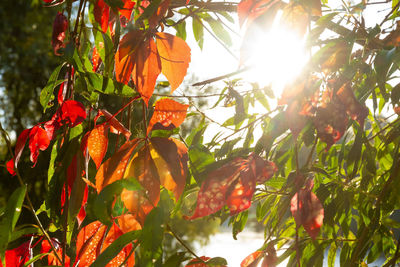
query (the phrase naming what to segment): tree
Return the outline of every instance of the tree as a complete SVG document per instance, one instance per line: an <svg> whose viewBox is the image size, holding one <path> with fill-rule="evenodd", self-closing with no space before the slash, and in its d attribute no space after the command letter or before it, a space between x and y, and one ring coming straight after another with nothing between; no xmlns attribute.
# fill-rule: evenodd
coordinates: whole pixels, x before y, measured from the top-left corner
<svg viewBox="0 0 400 267"><path fill-rule="evenodd" d="M226 259L196 255L177 230L177 221L218 218L231 224L234 238L245 228L250 206L256 206L256 218L264 224L265 240L258 250L243 259L242 266L275 266L287 258L289 266L322 265L325 255L329 266L335 265L336 253L340 253L340 264L344 266L365 265L383 256L386 266L394 266L400 259L398 234L399 222L395 216L399 203L397 184L399 177L399 86L395 84L398 66L399 29L396 24L399 4L395 2L377 26L370 28L364 25L363 10L374 3L363 2L334 11L321 9L321 2L317 0L295 2L243 0L239 3L184 1L84 1L45 0L45 5L56 7L51 41L54 53L61 63L54 69L38 98L46 115L43 120L20 132L13 151L7 131L0 129L12 157L5 165L20 185L10 196L0 222L0 255L3 265L12 266L37 261L50 265L79 266L99 265L176 266L188 261L187 266L226 266ZM166 95L165 86L173 93L181 85L191 59L190 47L185 41L187 21L191 19L195 38L201 47L205 30L229 45L226 22L237 12L239 22L246 32L240 55L242 65L247 63L252 35L260 28L265 30L270 28L278 11L283 13L279 23L296 31L299 36L307 35L307 43L311 56L298 79L285 87L276 108L270 109L269 89L238 79L226 81L226 86L209 95ZM217 95L216 105L233 105L236 113L222 124L230 133L219 133L209 142L203 138L208 122L215 122L200 109L193 108L193 98L204 98ZM40 206L32 203L30 185L25 183L28 172L20 172L18 164L28 154L34 168L40 159L48 164L45 200ZM182 245L182 250L165 258L163 241L167 233ZM199 120L185 139L178 130L189 114ZM35 226L17 224L22 207L27 207L35 221ZM236 72L194 84L199 86L240 74L246 67ZM267 110L261 114L248 111L257 101ZM254 131L257 127L262 130L262 137L254 141ZM390 106L390 114L381 114L383 108ZM334 32L328 37L322 33L328 30ZM168 81L159 81L161 72ZM111 107L104 104L115 98ZM176 35L171 33L170 28L176 28ZM277 256L277 249L285 250Z"/></svg>

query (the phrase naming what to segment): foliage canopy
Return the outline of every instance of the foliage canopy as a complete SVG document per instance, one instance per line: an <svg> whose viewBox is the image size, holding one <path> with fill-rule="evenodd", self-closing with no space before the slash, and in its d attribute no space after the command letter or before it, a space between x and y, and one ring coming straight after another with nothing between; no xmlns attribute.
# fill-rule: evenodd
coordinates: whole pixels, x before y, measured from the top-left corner
<svg viewBox="0 0 400 267"><path fill-rule="evenodd" d="M374 27L366 27L363 12L374 2L344 3L337 9L329 9L329 3L316 0L284 1L276 0L244 0L237 2L163 0L143 1L119 0L43 0L44 10L53 9L54 20L51 38L37 42L51 42L54 55L61 62L48 75L48 82L37 97L45 116L29 128L20 131L13 149L7 132L0 126L1 133L10 151L10 160L5 163L8 171L20 183L1 212L0 231L0 258L5 266L22 266L38 261L50 265L73 266L177 266L184 263L188 266L226 266L226 259L196 255L177 233L176 219L219 218L230 223L234 239L246 226L250 206L255 207L257 220L264 225L265 242L241 262L241 266L274 266L286 260L289 266L322 266L325 258L328 265L356 266L374 262L381 256L385 266L394 266L400 259L399 221L400 137L400 85L398 81L400 29L396 22L400 2L393 1L391 7ZM276 107L272 108L271 85L261 89L256 83L231 78L247 69L252 36L256 30L268 31L276 22L305 39L310 58L295 82L286 85ZM179 90L191 61L191 49L185 40L190 21L197 45L203 47L205 29L226 48L233 45L228 30L235 25L236 15L246 39L241 46L239 71L198 83L194 87L225 79L225 86L216 86L214 94L186 95ZM33 169L43 156L48 164L45 199L39 206L30 200L31 184L25 184L29 172L20 173L18 164L29 154ZM227 118L210 142L203 137L208 125L217 122L198 107L193 99L217 97L214 106L232 106L235 111L231 118ZM185 249L166 257L163 242L168 234ZM29 209L36 224L17 224L22 207ZM196 124L185 137L181 134L180 127L190 115ZM106 99L118 99L117 110L107 110ZM264 112L251 112L256 105L264 106ZM262 131L261 138L255 139L255 131Z"/></svg>

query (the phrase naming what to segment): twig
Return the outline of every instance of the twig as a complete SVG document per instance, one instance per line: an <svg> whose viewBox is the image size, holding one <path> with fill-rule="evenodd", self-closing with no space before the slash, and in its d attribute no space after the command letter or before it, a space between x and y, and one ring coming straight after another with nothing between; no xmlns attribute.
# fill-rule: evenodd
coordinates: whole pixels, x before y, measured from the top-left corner
<svg viewBox="0 0 400 267"><path fill-rule="evenodd" d="M166 224L167 229L178 242L191 254L195 257L202 262L204 262L204 260L203 260L190 248L189 247L179 236L175 233L169 225L168 223L167 226Z"/></svg>
<svg viewBox="0 0 400 267"><path fill-rule="evenodd" d="M250 67L248 66L236 71L223 75L200 82L198 82L191 85L193 86L201 86L215 82L231 77L249 70L254 67Z"/></svg>

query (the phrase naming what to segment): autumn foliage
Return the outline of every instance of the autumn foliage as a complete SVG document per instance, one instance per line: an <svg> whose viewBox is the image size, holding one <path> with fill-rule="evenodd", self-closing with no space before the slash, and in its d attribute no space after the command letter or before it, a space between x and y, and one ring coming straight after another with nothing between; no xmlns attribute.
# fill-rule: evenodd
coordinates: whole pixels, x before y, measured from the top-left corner
<svg viewBox="0 0 400 267"><path fill-rule="evenodd" d="M393 4L390 12L373 28L366 27L362 11L369 5L365 1L350 7L343 1L343 10L322 9L321 1L242 0L238 3L207 1L147 1L119 0L71 1L43 0L44 6L57 8L49 48L60 61L40 95L45 118L34 123L17 135L13 150L7 132L0 128L11 155L4 164L10 175L20 183L0 214L0 266L21 266L36 263L58 266L227 266L226 258L199 256L175 233L171 218L179 218L187 221L219 219L231 226L234 240L251 220L264 228L264 241L256 251L249 251L240 266L276 266L286 260L289 266L322 266L327 253L328 266L335 266L336 253L340 253L340 265L356 266L374 262L384 254L385 266L394 265L400 260L398 233L398 180L400 176L399 143L400 86L395 84L399 63L398 51L400 31L394 20L398 15L399 4ZM293 81L287 83L273 102L272 86L261 87L256 83L230 77L249 69L254 33L261 31L267 32L278 25L305 41L310 56L301 74ZM195 84L202 85L225 79L225 85L208 95L197 89L195 96L185 92L189 65L193 61L191 49L185 40L187 22L191 21L195 40L202 48L205 29L227 49L230 44L227 22L234 24L237 19L244 36L238 57L239 71ZM46 195L40 207L34 206L29 196L34 190L23 181L29 173L21 171L21 165L25 165L29 158L29 169L46 162ZM213 99L201 105L234 107L234 115L221 123L198 107L197 98ZM183 250L171 255L164 255L164 235L171 235ZM36 224L19 225L18 220L22 208L30 211ZM221 130L209 141L204 135L209 124L217 124ZM325 30L330 30L335 37L324 37ZM261 105L263 111L251 112Z"/></svg>

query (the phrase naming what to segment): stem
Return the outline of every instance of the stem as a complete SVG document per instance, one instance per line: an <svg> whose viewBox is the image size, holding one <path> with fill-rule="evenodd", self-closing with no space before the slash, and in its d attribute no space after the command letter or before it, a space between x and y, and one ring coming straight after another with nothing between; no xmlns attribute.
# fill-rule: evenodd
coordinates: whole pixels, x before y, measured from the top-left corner
<svg viewBox="0 0 400 267"><path fill-rule="evenodd" d="M248 66L241 69L224 75L218 76L214 78L210 79L200 82L192 84L192 86L201 86L215 82L223 79L231 77L249 70L253 68Z"/></svg>
<svg viewBox="0 0 400 267"><path fill-rule="evenodd" d="M195 257L202 262L204 262L193 250L189 248L187 244L173 231L169 225L168 223L167 225L167 231L169 231L176 240L191 254Z"/></svg>
<svg viewBox="0 0 400 267"><path fill-rule="evenodd" d="M62 261L60 257L57 253L56 249L53 244L50 237L44 228L39 219L34 208L30 198L28 192L25 194L25 198L28 203L29 209L33 215L34 218L39 228L45 237L48 242L50 243L51 249L53 252L55 256L59 261L59 262L63 262ZM2 127L1 122L0 124L0 130L2 135L6 142L9 151L12 157L13 158L14 158L14 154L11 147L11 143L8 135ZM25 185L21 176L19 172L18 168L14 168L19 182L21 186Z"/></svg>
<svg viewBox="0 0 400 267"><path fill-rule="evenodd" d="M143 119L143 125L145 136L146 137L145 139L146 145L148 141L147 139L148 137L147 128L147 119L146 108L147 110L145 103L143 99L142 103L142 107Z"/></svg>

